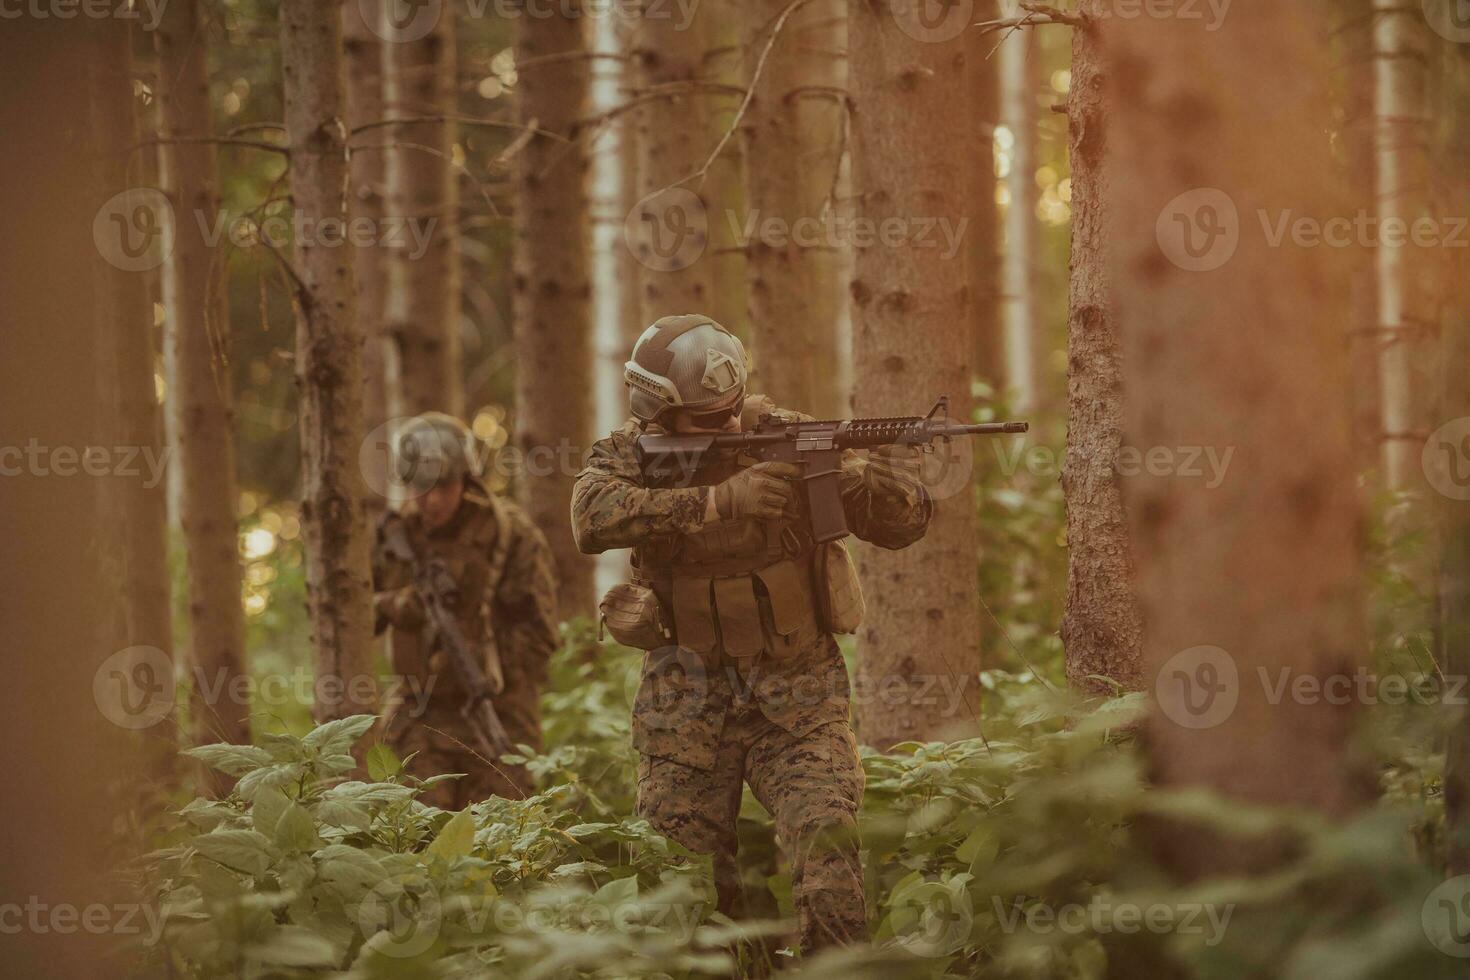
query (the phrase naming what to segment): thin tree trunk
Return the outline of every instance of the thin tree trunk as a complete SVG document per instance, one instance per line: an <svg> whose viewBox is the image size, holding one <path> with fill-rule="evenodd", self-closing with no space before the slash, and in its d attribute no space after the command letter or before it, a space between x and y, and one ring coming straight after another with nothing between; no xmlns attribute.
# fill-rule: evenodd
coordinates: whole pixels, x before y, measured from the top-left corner
<svg viewBox="0 0 1470 980"><path fill-rule="evenodd" d="M1068 435L1062 479L1066 502L1069 557L1066 607L1061 628L1068 681L1077 689L1105 693L1114 689L1103 677L1130 690L1141 685L1142 619L1131 587L1132 563L1116 461L1123 446L1123 368L1109 264L1111 234L1109 204L1111 197L1108 124L1111 113L1109 68L1099 32L1090 26L1074 30L1072 75L1068 105L1072 186L1072 247L1070 263L1068 350ZM1087 16L1104 9L1105 0L1083 0L1078 9Z"/></svg>
<svg viewBox="0 0 1470 980"><path fill-rule="evenodd" d="M750 207L745 194L745 160L741 140L732 137L712 163L701 189L709 210L709 261L711 265L711 298L707 310L701 310L743 338L749 338L746 249L741 246L739 225L732 226L731 217L747 213ZM747 84L749 59L742 56L741 44L747 18L739 0L710 0L696 8L702 20L700 35L704 43L700 77L731 89L706 98L695 114L686 116L686 125L698 118L705 126L704 149L707 154L731 128L740 99L734 90Z"/></svg>
<svg viewBox="0 0 1470 980"><path fill-rule="evenodd" d="M816 0L791 15L772 47L744 122L746 221L757 230L745 247L751 348L755 364L749 390L767 394L778 403L826 418L840 417L847 406L836 369L839 323L847 297L843 265L845 246L840 237L822 234L824 219L835 212L838 171L844 148L846 82L846 17L841 0ZM745 37L746 79L754 78L756 64L789 0L764 0L748 5ZM775 219L786 234L767 236L759 232L761 225Z"/></svg>
<svg viewBox="0 0 1470 980"><path fill-rule="evenodd" d="M704 53L703 22L699 17L682 29L675 17L646 14L638 21L633 52L639 84L632 97L647 100L638 108L639 200L630 221L637 259L643 264L641 321L648 325L662 316L691 313L712 315L714 263L710 254L710 224L719 218L710 212L708 196L687 184L674 189L672 185L691 176L702 166L710 148L702 125L694 124L711 105L702 73Z"/></svg>
<svg viewBox="0 0 1470 980"><path fill-rule="evenodd" d="M386 251L387 286L382 328L387 337L388 415L399 418L436 410L462 417L465 411L459 334L460 276L458 241L459 183L452 163L457 127L453 120L439 120L388 126L390 148L386 152L386 214L399 221L417 221L430 236L423 252L411 245ZM451 115L457 112L455 21L452 4L443 4L433 28L424 37L384 45L384 116L403 119Z"/></svg>
<svg viewBox="0 0 1470 980"><path fill-rule="evenodd" d="M250 743L249 706L228 701L245 672L245 644L236 510L239 497L234 450L232 389L228 361L229 324L226 256L206 242L202 228L213 227L219 204L215 146L204 142L164 143L160 148L166 190L177 216L177 239L164 273L165 312L174 371L170 401L174 412L182 480L180 502L188 568L190 637L195 675L191 703L192 738L198 744L220 741ZM154 38L159 60L157 92L162 137L196 139L213 135L205 39L198 0L167 4ZM200 779L213 779L201 768Z"/></svg>
<svg viewBox="0 0 1470 980"><path fill-rule="evenodd" d="M517 440L528 464L519 488L523 504L550 541L560 583L559 602L563 617L594 614L593 560L581 554L566 529L573 485L582 455L592 441L592 329L589 279L586 158L577 128L587 109L588 69L585 57L558 58L586 53L580 4L571 0L552 16L520 18L516 49L517 63L523 63L517 95L522 122L565 137L568 143L537 135L528 142L518 157L514 298L517 357Z"/></svg>
<svg viewBox="0 0 1470 980"><path fill-rule="evenodd" d="M363 339L364 429L371 435L388 421L387 336L385 332L386 269L388 255L375 234L371 243L353 246L354 273L357 284L357 319ZM343 3L343 30L347 80L347 116L349 131L384 118L383 63L387 56L382 39L372 30L367 18L381 18L386 0L365 0ZM393 139L387 127L368 129L352 138L353 149L350 161L348 212L354 222L364 222L374 229L383 229L386 210L386 147ZM367 505L373 519L386 507L389 479L385 432L384 451L366 455Z"/></svg>
<svg viewBox="0 0 1470 980"><path fill-rule="evenodd" d="M861 2L849 7L853 181L859 216L881 227L886 220L908 226L915 218L960 224L968 207L965 181L956 178L955 165L971 147L970 139L954 121L969 112L963 39L926 43L901 30L886 8ZM872 691L898 677L914 684L937 677L969 694L979 663L980 624L977 591L975 504L969 473L973 452L968 440L955 440L953 464L931 490L936 499L934 520L924 541L896 553L861 545L857 550L860 573L870 593L894 599L872 601L859 636L859 685ZM922 413L933 396L950 395L952 416L969 419L974 342L967 293L967 261L962 251L947 259L910 238L903 246L859 245L850 290L853 320L854 410L864 416ZM890 698L864 698L857 707L860 732L865 743L881 749L907 739L933 739L975 730L974 699L968 696L956 716L946 717L925 706Z"/></svg>
<svg viewBox="0 0 1470 980"><path fill-rule="evenodd" d="M376 698L371 659L369 537L358 454L363 437L361 339L355 320L355 285L350 253L329 243L297 240L293 272L298 329L297 350L303 487L302 524L307 556L308 603L314 630L317 683L315 716L320 721L373 709ZM292 197L305 222L319 228L323 220L345 221L347 192L340 4L312 0L283 0L280 17L285 121L290 151Z"/></svg>
<svg viewBox="0 0 1470 980"><path fill-rule="evenodd" d="M98 550L109 580L125 584L112 606L115 650L142 646L159 652L159 664L174 658L170 580L167 559L166 485L141 475L99 481L108 522L100 533L109 546ZM125 270L110 264L100 266L97 352L107 404L100 424L110 440L106 445L126 447L144 460L164 458L163 426L155 378L157 367L153 337L153 321L146 270ZM138 141L129 30L119 27L108 32L103 56L88 63L91 79L93 154L98 185L110 188L107 196L138 184L143 166L142 154L132 150ZM171 782L177 738L172 714L146 729L147 760L151 774Z"/></svg>
<svg viewBox="0 0 1470 980"><path fill-rule="evenodd" d="M1035 285L1035 271L1039 262L1036 208L1037 202L1037 114L1041 53L1036 30L1021 30L1006 39L997 53L1001 78L1001 119L1011 136L1010 167L1005 183L1009 192L1004 221L1004 248L1002 252L1001 286L1006 386L1010 393L1013 412L1021 416L1035 408L1039 401L1040 353L1044 348Z"/></svg>
<svg viewBox="0 0 1470 980"><path fill-rule="evenodd" d="M1004 392L1009 383L1000 302L1002 293L999 212L996 195L995 156L996 129L1000 121L1001 99L998 54L992 54L996 46L996 36L972 29L966 33L967 89L973 101L966 125L972 137L968 221L963 231L963 242L970 261L970 294L976 353L976 376L988 384L997 395ZM988 2L975 5L975 20L993 18L999 4Z"/></svg>
<svg viewBox="0 0 1470 980"><path fill-rule="evenodd" d="M1430 394L1435 386L1431 317L1421 271L1429 264L1420 249L1406 242L1395 244L1385 240L1377 249L1381 347L1381 403L1386 485L1390 490L1407 491L1421 486L1419 456L1435 406ZM1396 0L1374 0L1375 106L1377 121L1377 196L1380 220L1413 222L1428 215L1428 183L1427 56L1429 31L1420 5L1406 5Z"/></svg>
<svg viewBox="0 0 1470 980"><path fill-rule="evenodd" d="M1154 779L1162 786L1204 786L1230 797L1342 814L1371 792L1348 749L1354 710L1339 698L1271 697L1283 676L1349 680L1367 655L1359 565L1364 522L1353 469L1341 257L1335 250L1272 243L1253 226L1256 207L1277 207L1308 215L1345 214L1346 196L1336 183L1322 120L1328 116L1326 25L1310 5L1275 4L1229 20L1209 35L1163 19L1103 26L1116 76L1112 175L1116 282L1128 398L1125 424L1143 447L1197 447L1234 452L1219 485L1150 466L1127 478L1126 495L1146 631L1145 662L1160 707L1149 727ZM1208 846L1198 829L1173 824L1155 828L1154 842L1168 866L1185 876L1270 865L1280 856L1274 841L1255 846Z"/></svg>

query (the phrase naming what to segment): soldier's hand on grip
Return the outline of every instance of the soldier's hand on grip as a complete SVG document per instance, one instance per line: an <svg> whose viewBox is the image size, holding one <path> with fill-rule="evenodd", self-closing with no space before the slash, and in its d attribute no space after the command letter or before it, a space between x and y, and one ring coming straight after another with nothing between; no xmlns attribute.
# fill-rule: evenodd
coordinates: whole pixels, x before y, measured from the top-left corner
<svg viewBox="0 0 1470 980"><path fill-rule="evenodd" d="M795 510L796 486L790 481L800 477L801 469L793 463L765 462L750 467L714 487L713 495L717 512L722 520L730 521L745 518L772 522Z"/></svg>
<svg viewBox="0 0 1470 980"><path fill-rule="evenodd" d="M414 629L425 624L426 612L415 586L406 586L396 590L378 594L378 607L385 619L395 627L401 629Z"/></svg>
<svg viewBox="0 0 1470 980"><path fill-rule="evenodd" d="M911 492L921 484L922 458L920 449L913 445L896 444L878 447L870 451L864 479L871 493L902 496Z"/></svg>

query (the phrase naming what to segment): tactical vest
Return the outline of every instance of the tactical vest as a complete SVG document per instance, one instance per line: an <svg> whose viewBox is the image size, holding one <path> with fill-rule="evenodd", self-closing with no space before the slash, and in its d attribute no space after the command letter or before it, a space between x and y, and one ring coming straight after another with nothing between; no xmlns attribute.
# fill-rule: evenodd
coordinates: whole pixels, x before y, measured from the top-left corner
<svg viewBox="0 0 1470 980"><path fill-rule="evenodd" d="M664 639L704 654L719 648L727 656L745 662L764 652L776 659L799 655L820 632L854 632L861 618L862 600L856 573L844 547L835 541L818 550L803 514L773 523L746 519L713 525L694 532L655 538L633 549L634 583L652 590L673 621ZM716 486L750 464L729 457L702 467L684 486ZM753 396L748 402L746 414L770 409L770 402ZM827 596L818 596L820 587L828 590Z"/></svg>
<svg viewBox="0 0 1470 980"><path fill-rule="evenodd" d="M436 558L442 560L458 585L459 604L455 615L467 637L484 645L487 654L497 649L493 626L492 606L509 557L510 533L499 503L492 495L471 484L466 490L460 506L449 526L428 533L417 515L406 523L412 548L422 561ZM427 625L422 634L411 638L427 655L423 660L428 673L437 675L433 697L435 702L464 697L447 655L439 647L431 627Z"/></svg>

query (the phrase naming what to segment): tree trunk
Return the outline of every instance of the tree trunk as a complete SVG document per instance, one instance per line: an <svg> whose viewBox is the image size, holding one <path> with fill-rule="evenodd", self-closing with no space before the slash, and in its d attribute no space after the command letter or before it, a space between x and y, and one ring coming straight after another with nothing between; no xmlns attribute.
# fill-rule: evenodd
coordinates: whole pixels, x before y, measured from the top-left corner
<svg viewBox="0 0 1470 980"><path fill-rule="evenodd" d="M444 411L461 418L465 411L459 335L460 285L457 176L452 164L457 126L453 120L442 118L457 113L456 50L453 6L443 3L433 28L424 37L385 45L383 96L385 116L400 119L441 118L388 127L390 148L385 152L386 214L398 221L416 221L429 242L422 250L412 244L387 250L384 260L387 270L382 329L387 337L388 411L391 417L413 416L428 411ZM387 12L393 5L385 2L380 9Z"/></svg>
<svg viewBox="0 0 1470 980"><path fill-rule="evenodd" d="M112 625L111 650L143 646L157 652L160 664L174 660L171 590L167 556L166 485L141 465L138 474L97 481L106 520L99 535L105 545L97 550L107 579L126 585L108 605ZM153 319L146 270L123 269L111 264L99 264L98 345L99 391L106 399L99 421L104 445L126 447L144 461L163 459L164 441L155 374L157 367L153 337ZM102 56L88 63L91 78L92 152L97 187L110 188L104 198L140 183L143 157L133 149L138 142L129 31L123 27L106 32L107 41ZM177 740L173 715L146 729L149 773L171 783Z"/></svg>
<svg viewBox="0 0 1470 980"><path fill-rule="evenodd" d="M836 182L844 146L846 75L846 29L844 5L838 0L815 0L788 17L770 52L744 122L746 223L756 231L745 245L751 349L755 365L749 390L766 394L779 403L825 418L841 417L847 406L846 394L837 387L838 330L846 299L843 264L844 243L838 237L820 234L823 220L837 209ZM789 0L763 0L748 7L745 38L746 79L754 78L756 64ZM761 225L777 220L784 234L763 235Z"/></svg>
<svg viewBox="0 0 1470 980"><path fill-rule="evenodd" d="M1393 245L1386 237L1377 249L1381 347L1380 378L1385 477L1389 490L1404 491L1421 487L1419 457L1435 407L1431 395L1438 375L1433 363L1432 321L1422 270L1430 264L1422 249L1405 242ZM1428 184L1427 54L1429 33L1422 8L1392 0L1374 0L1375 106L1377 121L1377 197L1380 220L1413 222L1429 215Z"/></svg>
<svg viewBox="0 0 1470 980"><path fill-rule="evenodd" d="M695 173L703 164L709 150L704 127L696 123L709 108L708 90L702 71L704 53L702 21L697 18L681 30L676 17L644 15L638 20L633 51L639 85L631 97L646 100L638 109L639 202L628 220L630 244L643 267L641 321L646 325L665 315L696 313L713 315L713 261L709 251L711 223L720 218L710 212L708 196L687 184L672 186Z"/></svg>
<svg viewBox="0 0 1470 980"><path fill-rule="evenodd" d="M1470 383L1464 367L1470 363L1470 263L1465 250L1444 249L1438 266L1440 295L1444 297L1442 358L1444 394L1442 413L1444 425L1424 450L1437 463L1457 466L1457 480L1434 479L1440 522L1439 622L1440 662L1448 678L1470 677L1470 503L1470 487L1463 476L1470 466ZM1442 69L1439 104L1443 106L1436 157L1436 204L1441 214L1470 215L1470 117L1470 47L1443 42L1439 52ZM1448 870L1451 875L1470 873L1470 713L1464 713L1449 736L1445 761L1444 788L1449 843Z"/></svg>
<svg viewBox="0 0 1470 980"><path fill-rule="evenodd" d="M108 475L94 476L76 467L70 477L51 472L65 446L80 457L85 447L107 445L96 418L108 411L97 354L109 344L98 310L110 301L100 288L103 263L147 242L161 214L108 200L128 187L99 181L90 142L109 122L91 117L93 77L85 67L114 56L127 41L126 21L19 17L0 29L0 60L11 74L0 107L0 133L25 134L24 149L12 140L0 200L7 233L0 237L0 306L6 327L0 333L0 412L9 446L33 444L50 451L0 481L0 536L6 551L0 613L6 636L6 682L0 690L0 735L7 747L6 776L14 789L0 795L0 823L7 829L0 853L7 894L111 898L110 870L132 855L118 854L115 808L99 804L98 777L138 771L139 759L128 751L127 710L171 694L168 664L150 657L120 664L108 642L102 598L120 587L99 562L98 495L106 483L134 479L116 471L125 460L110 453ZM6 938L5 972L70 980L96 976L116 942L96 931L23 928ZM129 147L118 143L107 150L112 162L126 161ZM157 667L141 688L138 665ZM132 89L114 77L120 96Z"/></svg>
<svg viewBox="0 0 1470 980"><path fill-rule="evenodd" d="M1333 31L1337 41L1336 69L1342 117L1340 131L1351 198L1370 214L1376 214L1375 109L1375 62L1372 0L1345 0L1334 7L1340 17ZM1379 386L1381 340L1375 251L1363 247L1351 253L1355 266L1350 277L1350 318L1347 322L1354 409L1354 446L1358 471L1365 473L1379 470L1384 457Z"/></svg>
<svg viewBox="0 0 1470 980"><path fill-rule="evenodd" d="M711 265L711 298L706 313L741 337L749 339L746 248L742 247L738 222L732 226L731 217L746 214L751 206L746 198L744 149L741 140L732 136L711 164L707 178L690 186L700 187L709 212L709 242L708 259ZM705 45L699 75L722 89L703 100L695 114L686 115L686 125L697 118L704 124L703 147L706 154L730 131L741 97L737 93L748 81L749 51L742 58L742 39L748 17L738 0L710 0L696 8L701 18L700 35Z"/></svg>
<svg viewBox="0 0 1470 980"><path fill-rule="evenodd" d="M516 49L520 78L517 96L522 122L570 140L562 143L546 136L533 136L518 156L514 295L517 360L517 439L527 464L519 488L523 504L550 541L560 584L559 600L562 617L594 615L593 560L581 554L566 529L573 485L582 455L592 442L592 329L589 281L586 158L577 127L587 108L588 71L582 14L576 0L549 16L520 18Z"/></svg>
<svg viewBox="0 0 1470 980"><path fill-rule="evenodd" d="M1103 694L1114 689L1100 677L1131 690L1141 686L1142 619L1131 586L1132 566L1117 464L1122 447L1123 369L1109 265L1111 200L1108 122L1111 116L1108 65L1099 30L1089 27L1074 30L1072 75L1068 106L1072 196L1072 249L1070 258L1067 451L1062 476L1066 502L1069 557L1066 607L1061 628L1068 681L1077 689ZM1104 10L1105 0L1084 0L1078 9L1087 16Z"/></svg>
<svg viewBox="0 0 1470 980"><path fill-rule="evenodd" d="M192 738L198 745L218 741L250 743L249 705L228 702L245 671L245 636L236 510L239 496L234 449L232 388L228 360L229 322L226 256L207 242L201 228L212 227L219 208L216 148L207 142L164 143L160 149L165 188L178 219L174 252L164 270L164 304L174 371L174 389L170 394L178 441L178 465L182 471L180 502L189 584L189 617L194 679L191 707ZM198 139L213 136L206 56L198 0L168 4L154 36L159 62L157 93L161 133L164 138ZM199 778L213 779L202 767Z"/></svg>
<svg viewBox="0 0 1470 980"><path fill-rule="evenodd" d="M355 320L355 285L350 253L327 242L299 239L295 245L294 269L303 489L302 519L307 558L308 603L314 630L317 681L315 715L319 722L373 709L377 697L371 660L371 598L368 530L358 456L363 437L361 339ZM283 0L280 16L285 121L291 157L291 187L294 203L304 221L319 229L324 220L342 222L346 217L347 169L345 142L340 4L317 0Z"/></svg>
<svg viewBox="0 0 1470 980"><path fill-rule="evenodd" d="M389 452L387 434L382 428L388 420L387 335L385 331L386 270L389 254L375 235L369 244L352 245L354 273L357 284L357 321L363 338L364 428L371 439L376 432L382 437L381 451L363 456L368 492L366 500L370 516L375 521L387 504ZM343 3L343 30L347 80L347 119L349 131L384 118L383 63L387 56L382 39L371 29L368 18L381 18L387 0L363 0ZM375 230L385 227L387 144L393 140L388 128L376 127L352 136L353 149L350 160L348 213L354 222L364 222Z"/></svg>
<svg viewBox="0 0 1470 980"><path fill-rule="evenodd" d="M1001 97L998 57L991 55L996 46L996 35L971 29L966 34L967 89L973 101L966 125L974 144L967 155L973 161L967 169L970 177L968 222L963 233L964 247L969 257L971 308L976 351L975 374L998 395L1008 387L1007 371L1001 315L1001 261L995 154L996 131L1000 120ZM987 2L976 5L975 20L994 18L999 4Z"/></svg>
<svg viewBox="0 0 1470 980"><path fill-rule="evenodd" d="M859 218L914 230L915 219L959 225L967 212L966 184L953 170L973 144L956 121L969 111L963 40L922 41L902 31L887 9L861 2L849 7L853 180ZM859 638L859 690L890 690L895 677L914 686L937 679L972 696L979 661L976 506L969 475L974 453L969 440L954 440L951 462L939 481L928 468L936 515L924 541L895 553L860 544L857 551L860 573L872 599ZM946 259L914 235L895 248L878 241L858 246L850 292L853 318L854 410L864 416L922 413L937 394L950 395L952 416L968 420L973 408L971 389L974 342L967 293L967 263L963 250ZM935 739L975 730L974 699L968 696L956 716L943 717L930 706L885 696L858 699L858 723L865 743L881 749L907 739Z"/></svg>
<svg viewBox="0 0 1470 980"><path fill-rule="evenodd" d="M1039 262L1037 223L1037 111L1041 53L1035 29L1018 31L1003 42L997 54L1001 79L1001 119L1011 137L1010 166L1005 183L1009 193L1004 219L1004 247L1001 260L1001 287L1005 366L1004 376L1014 415L1024 415L1038 406L1041 377L1040 359L1044 346L1034 279Z"/></svg>
<svg viewBox="0 0 1470 980"><path fill-rule="evenodd" d="M1368 792L1347 749L1354 710L1333 695L1332 677L1350 681L1367 654L1359 567L1364 522L1353 467L1346 353L1341 331L1348 312L1338 251L1272 242L1255 227L1257 207L1289 209L1298 216L1347 214L1322 121L1328 116L1326 26L1309 5L1275 4L1229 20L1214 34L1191 29L1178 21L1145 19L1102 27L1112 58L1116 99L1113 198L1118 311L1126 370L1127 428L1146 452L1196 447L1234 453L1218 485L1154 463L1126 477L1126 496L1146 632L1144 662L1159 703L1149 736L1154 778L1162 786L1204 786L1230 797L1341 814ZM1280 857L1274 846L1207 846L1198 831L1170 824L1156 829L1155 843L1168 866L1186 876L1266 865ZM1329 697L1272 696L1272 685L1306 675L1319 679Z"/></svg>

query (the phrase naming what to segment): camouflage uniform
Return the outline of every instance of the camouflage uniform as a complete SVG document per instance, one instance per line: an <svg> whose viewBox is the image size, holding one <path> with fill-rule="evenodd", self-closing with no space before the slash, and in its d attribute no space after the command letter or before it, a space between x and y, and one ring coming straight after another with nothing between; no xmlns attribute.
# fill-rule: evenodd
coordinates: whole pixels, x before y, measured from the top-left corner
<svg viewBox="0 0 1470 980"><path fill-rule="evenodd" d="M849 681L837 644L815 610L814 548L803 514L766 524L748 520L706 522L707 488L744 468L738 459L710 463L683 486L648 487L637 462L636 438L659 428L632 420L592 447L574 490L572 517L576 540L585 553L632 547L634 580L654 592L661 614L672 618L672 642L647 651L632 718L633 741L640 754L637 809L660 832L696 852L712 855L721 911L737 915L742 904L736 861L736 820L744 781L774 817L778 837L792 860L794 901L804 950L866 939L866 911L855 818L865 783L849 721ZM842 497L849 526L858 537L885 548L903 548L922 537L932 514L932 501L917 480L901 492L876 494L862 477L868 460L848 451L842 465ZM748 426L763 411L790 420L806 418L751 395L743 412ZM832 543L827 560L848 564L845 548Z"/></svg>
<svg viewBox="0 0 1470 980"><path fill-rule="evenodd" d="M480 750L460 711L467 698L447 654L435 644L427 624L403 628L387 619L393 594L412 583L408 564L387 554L383 532L387 521L403 520L412 549L422 562L433 556L445 560L462 593L458 619L470 639L486 637L491 628L500 654L506 687L491 700L513 743L541 748L540 689L545 680L547 659L558 643L555 578L550 550L545 538L520 508L487 492L477 481L466 480L463 499L446 525L428 531L413 501L385 516L379 528L374 556L374 587L378 597L378 632L392 625L391 648L394 670L402 679L387 699L382 724L385 739L401 757L417 751L409 769L421 778L442 773L467 773L466 778L440 783L425 794L425 802L455 810L492 795L520 798L532 789L525 767L499 763L489 768L465 746ZM422 691L428 692L426 709L419 698Z"/></svg>

